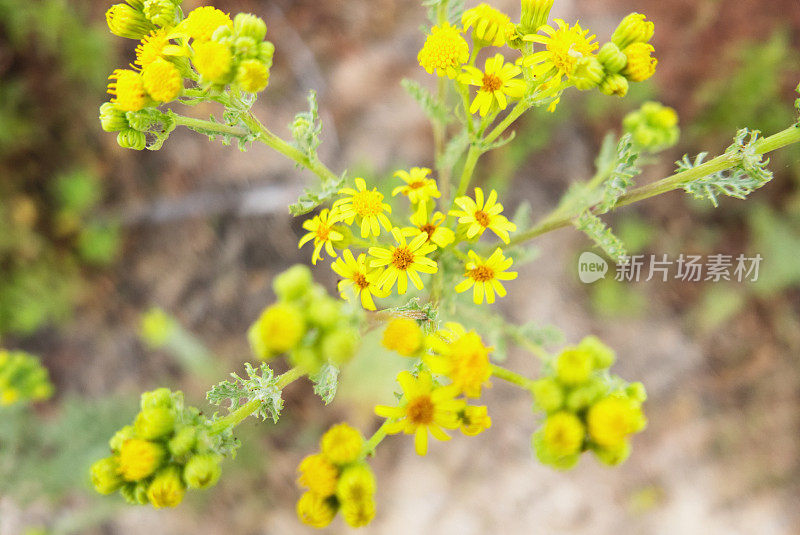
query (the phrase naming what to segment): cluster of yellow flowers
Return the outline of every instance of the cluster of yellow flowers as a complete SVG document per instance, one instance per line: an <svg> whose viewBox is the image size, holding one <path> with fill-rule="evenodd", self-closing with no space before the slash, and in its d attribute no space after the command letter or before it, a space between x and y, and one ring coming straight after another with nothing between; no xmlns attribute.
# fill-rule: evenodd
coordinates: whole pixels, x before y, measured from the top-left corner
<svg viewBox="0 0 800 535"><path fill-rule="evenodd" d="M329 525L339 511L346 523L352 527L361 527L369 524L375 515L375 501L376 483L374 474L365 460L367 454L365 442L360 432L347 424L342 423L334 426L323 435L320 441L320 452L305 457L298 467L299 476L297 482L300 487L308 489L298 500L296 510L300 520L311 527L320 528Z"/></svg>
<svg viewBox="0 0 800 535"><path fill-rule="evenodd" d="M221 457L214 447L216 443L197 409L184 407L182 393L163 388L143 393L141 397L141 409L133 424L125 426L114 435L109 442L112 455L97 461L90 467L91 479L96 491L102 494L110 494L118 490L129 504L151 504L154 508L174 507L181 503L187 488L204 489L215 485L221 473Z"/></svg>
<svg viewBox="0 0 800 535"><path fill-rule="evenodd" d="M9 351L0 349L0 406L6 406L31 401L39 401L47 399L52 395L53 387L50 382L47 370L43 367L37 358L21 351Z"/></svg>
<svg viewBox="0 0 800 535"><path fill-rule="evenodd" d="M646 422L641 406L647 397L642 383L627 383L618 377L610 376L607 370L614 362L614 351L594 337L586 337L578 346L565 348L546 369L546 376L534 383L532 390L537 408L547 413L543 425L533 434L532 445L540 461L560 469L567 469L576 465L582 452L591 450L601 462L611 465L619 464L627 458L630 452L629 436L644 429Z"/></svg>
<svg viewBox="0 0 800 535"><path fill-rule="evenodd" d="M307 266L297 265L275 277L273 287L279 300L265 309L247 333L253 353L262 360L269 360L281 354L287 354L288 361L308 374L314 374L325 362L340 366L353 358L359 346L358 320L346 304L328 295L327 291L320 285L313 283L312 275Z"/></svg>
<svg viewBox="0 0 800 535"><path fill-rule="evenodd" d="M367 310L376 310L374 298L388 297L396 286L397 295L407 294L409 282L419 291L424 287L422 276L437 273L439 265L436 259L442 251L466 241L476 241L488 228L505 243L509 243L509 232L516 231L516 225L502 215L503 207L497 200L497 192L493 189L486 198L481 188L475 188L475 198L460 196L453 201L456 208L446 214L436 210L436 201L441 194L429 168L414 167L409 170L399 170L394 175L404 183L394 188L392 196L403 195L410 203L409 227L395 226L390 219L391 206L384 202L384 195L375 188L369 189L364 178L355 178L353 187L340 189L341 198L334 202L331 209L323 209L319 214L304 222L303 228L309 232L300 239L299 247L313 241L312 263L320 261L323 248L332 257L336 258L331 267L340 277L339 290L343 299L358 299ZM506 296L506 291L500 282L514 279L518 273L507 271L514 261L504 256L501 248L497 248L487 259L470 250L464 257L464 280L454 287L459 293L473 288L474 303L494 303L495 295ZM382 229L390 233L395 243L381 245L375 240L382 235ZM363 247L367 251L356 256L349 247ZM349 228L353 224L361 231L357 237ZM341 258L335 251L343 248Z"/></svg>
<svg viewBox="0 0 800 535"><path fill-rule="evenodd" d="M481 117L492 116L506 108L509 100L518 100L527 94L551 101L550 110L554 110L563 91L571 86L581 90L598 89L608 95L624 96L628 90L628 82L641 82L653 75L657 62L652 56L654 49L649 43L653 33L653 24L637 13L630 14L617 27L610 42L600 47L594 37L578 23L571 25L557 18L554 26L546 24L554 0L522 0L521 23L513 23L508 15L485 3L465 11L461 19L462 27L455 27L446 22L433 27L418 55L419 64L428 72L454 79L463 93L469 85L479 88L469 108L470 113L479 113ZM490 46L501 47L505 45L521 54L514 62L507 62L500 52L487 59L482 70L473 65L479 49ZM468 32L472 42L472 53L464 36ZM542 50L536 50L536 44L544 46Z"/></svg>
<svg viewBox="0 0 800 535"><path fill-rule="evenodd" d="M241 13L234 18L211 6L198 7L183 18L179 0L126 0L126 3L115 4L106 13L107 25L115 35L140 41L135 50L136 59L129 69L116 69L109 78L108 92L112 95L111 101L102 105L100 111L101 124L106 131L117 132L120 146L142 150L145 146L149 123L137 117L136 112L173 101L183 96L213 95L222 92L229 86L234 90L255 93L262 91L268 84L274 46L265 40L267 29L265 22L257 16ZM185 80L189 80L196 88L185 88Z"/></svg>

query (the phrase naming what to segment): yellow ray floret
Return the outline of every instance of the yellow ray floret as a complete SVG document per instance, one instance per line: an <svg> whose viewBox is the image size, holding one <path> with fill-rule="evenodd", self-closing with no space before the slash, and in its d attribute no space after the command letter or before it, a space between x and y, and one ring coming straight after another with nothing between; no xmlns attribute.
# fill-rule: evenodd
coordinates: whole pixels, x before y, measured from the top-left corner
<svg viewBox="0 0 800 535"><path fill-rule="evenodd" d="M513 263L513 259L504 257L501 249L497 248L492 255L486 259L482 258L473 251L468 252L470 260L466 263L464 275L465 279L454 288L459 294L473 287L473 300L475 304L481 304L485 298L488 304L494 303L496 294L501 297L506 297L506 291L500 281L517 279L518 273L506 271Z"/></svg>
<svg viewBox="0 0 800 535"><path fill-rule="evenodd" d="M440 194L435 180L427 177L431 173L431 169L427 168L413 167L409 171L401 170L394 173L394 177L398 177L404 181L405 185L396 187L392 192L392 197L401 193L407 197L411 203L415 205L433 198L440 198Z"/></svg>
<svg viewBox="0 0 800 535"><path fill-rule="evenodd" d="M418 377L414 377L409 371L403 371L396 378L403 391L403 400L398 407L381 405L375 406L375 413L379 416L392 420L387 427L387 433L394 434L401 432L415 435L415 449L418 455L426 455L428 446L428 433L432 434L436 439L444 441L451 439L443 429L457 429L460 425L458 414L465 406L465 401L456 399L458 388L454 386L436 386L430 373L426 371L421 372Z"/></svg>
<svg viewBox="0 0 800 535"><path fill-rule="evenodd" d="M135 48L136 59L134 63L140 68L147 66L155 60L164 57L164 48L170 44L167 28L160 28L153 31L141 40L140 44Z"/></svg>
<svg viewBox="0 0 800 535"><path fill-rule="evenodd" d="M435 245L427 242L427 234L421 234L415 238L411 242L407 242L400 229L394 228L392 233L398 245L389 248L373 247L369 248L370 266L375 267L387 266L378 284L385 290L391 290L396 282L398 294L406 294L409 278L418 291L424 287L419 273L434 274L438 269L438 264L425 256L436 249Z"/></svg>
<svg viewBox="0 0 800 535"><path fill-rule="evenodd" d="M505 44L505 37L506 27L510 22L510 18L505 14L493 7L485 3L483 3L475 7L467 10L462 14L462 23L466 29L473 28L472 36L475 43L481 46L501 46Z"/></svg>
<svg viewBox="0 0 800 535"><path fill-rule="evenodd" d="M452 243L455 239L455 235L452 230L442 225L447 218L443 213L436 211L428 218L427 203L420 203L417 210L409 217L413 227L404 227L401 231L405 237L415 237L423 233L427 235L427 241L433 243L437 246L443 248Z"/></svg>
<svg viewBox="0 0 800 535"><path fill-rule="evenodd" d="M470 107L470 113L475 113L479 111L482 117L486 116L495 104L495 109L506 110L508 97L513 100L519 99L525 94L526 84L524 80L515 78L522 72L519 67L511 63L505 63L502 54L497 54L486 60L484 71L471 66L466 66L465 71L459 78L461 83L478 86L478 92Z"/></svg>
<svg viewBox="0 0 800 535"><path fill-rule="evenodd" d="M380 289L378 282L384 272L383 268L367 268L366 254L361 253L356 260L350 250L346 249L336 261L332 263L331 268L343 279L338 282L338 289L342 298L348 300L352 297L359 299L363 307L368 310L376 310L373 296L381 298L389 296L390 291Z"/></svg>
<svg viewBox="0 0 800 535"><path fill-rule="evenodd" d="M109 77L108 92L113 97L111 100L119 110L126 111L138 111L145 107L148 103L148 97L146 92L141 74L135 71L124 69L116 69Z"/></svg>
<svg viewBox="0 0 800 535"><path fill-rule="evenodd" d="M312 256L312 264L315 264L321 257L321 252L323 245L329 256L334 257L338 256L334 248L334 243L343 240L344 236L340 232L335 229L335 225L339 220L337 214L331 214L328 209L323 209L320 213L311 219L304 221L302 227L309 232L300 239L298 246L300 248L309 241L314 240L314 250Z"/></svg>
<svg viewBox="0 0 800 535"><path fill-rule="evenodd" d="M418 55L418 62L429 74L434 72L441 77L447 76L452 79L457 76L461 66L469 60L469 46L461 35L459 30L448 23L438 26L434 26L431 31Z"/></svg>
<svg viewBox="0 0 800 535"><path fill-rule="evenodd" d="M475 201L467 196L457 197L454 202L461 210L451 210L449 214L457 217L460 224L467 225L467 237L471 239L477 236L481 236L487 228L491 230L507 244L509 240L509 232L516 231L516 225L501 215L503 208L502 204L496 202L497 198L497 190L492 190L484 203L484 194L481 188L475 187Z"/></svg>
<svg viewBox="0 0 800 535"><path fill-rule="evenodd" d="M360 223L361 237L366 238L371 235L380 236L380 226L387 230L391 230L392 226L386 214L391 212L391 207L383 202L384 196L374 188L368 191L364 178L355 178L355 188L342 188L338 194L348 196L335 202L332 210L337 211L343 221L350 225L356 220Z"/></svg>

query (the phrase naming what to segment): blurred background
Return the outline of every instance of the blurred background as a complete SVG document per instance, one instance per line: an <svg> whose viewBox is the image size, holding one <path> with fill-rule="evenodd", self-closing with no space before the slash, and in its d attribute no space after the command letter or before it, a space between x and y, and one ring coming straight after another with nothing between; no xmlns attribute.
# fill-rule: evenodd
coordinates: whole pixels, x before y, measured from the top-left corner
<svg viewBox="0 0 800 535"><path fill-rule="evenodd" d="M250 421L239 427L243 445L236 460L225 462L221 482L210 491L190 493L181 508L165 511L125 506L119 496L100 497L89 490L87 467L107 451L106 440L135 414L139 392L161 386L183 389L188 402L205 409L204 391L250 358L244 331L272 299L271 278L291 264L310 260L309 249L296 250L301 224L286 213L308 177L260 145L243 153L182 129L175 132L161 151L141 153L118 148L114 135L101 132L96 116L110 71L131 61L134 43L110 36L104 25L105 2L82 0L0 0L0 338L3 346L40 355L57 389L54 398L33 408L0 408L0 533L175 534L282 534L310 532L294 516L296 465L330 424L346 419L369 434L377 425L370 406L389 388L368 365L346 371L341 397L324 408L305 383L286 389L286 408L278 426ZM725 198L717 210L676 192L620 210L610 220L633 253L763 255L758 283L615 282L612 277L588 286L576 277L577 255L592 248L584 236L568 228L540 238L538 259L524 267L499 307L512 320L557 327L569 344L593 332L618 350L617 374L647 385L649 428L635 439L632 457L621 467L608 470L587 455L573 472L558 473L534 461L528 442L536 425L528 397L504 384L495 384L486 397L494 424L488 433L433 446L427 458L417 458L407 437L389 438L373 462L378 478L378 516L364 533L776 534L800 534L800 186L800 151L796 147L771 155L775 179L746 202ZM800 6L796 0L749 2L726 0L557 0L552 16L579 21L605 40L625 13L640 11L656 23L657 75L625 98L573 95L554 114L533 113L518 124L516 141L486 158L479 170L484 185L508 190L531 203L534 218L545 214L574 180L588 178L603 135L646 100L657 99L679 111L683 140L643 173L642 182L667 176L683 153L719 152L729 145L737 128L748 126L771 134L795 121L792 105L800 75ZM428 121L398 83L406 76L429 86L435 81L416 65L426 13L414 0L218 0L214 5L227 12L249 11L265 18L276 51L270 86L257 101L257 113L268 126L285 137L293 114L304 109L307 89L318 91L324 128L321 157L332 169L386 180L397 167L433 164ZM157 306L174 318L178 344L155 348L141 337L142 314ZM512 348L509 365L535 376L539 364L533 355ZM517 18L518 1L497 0L492 4ZM335 278L325 266L314 273L333 290ZM343 533L349 530L337 519L327 532ZM201 3L184 0L185 12Z"/></svg>

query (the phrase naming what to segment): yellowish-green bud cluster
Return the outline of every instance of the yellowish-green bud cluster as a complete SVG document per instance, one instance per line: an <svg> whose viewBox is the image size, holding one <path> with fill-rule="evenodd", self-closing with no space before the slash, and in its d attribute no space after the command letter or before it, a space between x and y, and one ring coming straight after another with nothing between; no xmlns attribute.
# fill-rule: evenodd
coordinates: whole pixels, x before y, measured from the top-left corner
<svg viewBox="0 0 800 535"><path fill-rule="evenodd" d="M645 15L637 13L631 13L622 20L612 35L611 42L621 49L625 49L628 46L634 43L648 43L654 34L654 25L651 21L647 21Z"/></svg>
<svg viewBox="0 0 800 535"><path fill-rule="evenodd" d="M613 34L610 42L605 43L598 52L597 59L604 69L604 77L599 83L600 90L605 94L623 97L627 94L629 87L629 82L640 82L650 78L654 73L658 61L652 55L654 48L649 42L654 33L654 26L652 22L645 20L644 14L632 13L623 19Z"/></svg>
<svg viewBox="0 0 800 535"><path fill-rule="evenodd" d="M8 351L0 349L0 406L7 406L20 403L45 400L53 394L53 387L49 379L48 373L37 358L22 351Z"/></svg>
<svg viewBox="0 0 800 535"><path fill-rule="evenodd" d="M641 407L646 398L644 387L639 383L629 384L607 372L615 358L613 350L595 337L591 336L581 341L579 345L566 348L549 364L547 376L535 382L532 388L536 409L544 411L546 415L544 422L532 437L532 446L540 462L561 469L569 469L576 465L582 452L590 450L605 464L619 464L626 459L630 451L628 436L642 430L646 423Z"/></svg>
<svg viewBox="0 0 800 535"><path fill-rule="evenodd" d="M141 6L137 8L127 3L120 3L114 5L106 11L106 17L107 24L111 32L116 35L121 37L133 39L140 39L155 29L155 25L149 20L141 10Z"/></svg>
<svg viewBox="0 0 800 535"><path fill-rule="evenodd" d="M361 527L369 524L375 514L375 501L376 483L374 475L368 464L364 460L364 440L360 432L346 424L338 424L326 432L320 440L320 453L307 456L298 467L298 485L307 490L298 501L296 509L299 520L312 527L319 528L327 526L339 512L350 527Z"/></svg>
<svg viewBox="0 0 800 535"><path fill-rule="evenodd" d="M144 0L142 10L146 18L154 24L161 27L169 27L173 26L178 22L180 15L180 0L176 1L170 0Z"/></svg>
<svg viewBox="0 0 800 535"><path fill-rule="evenodd" d="M248 338L254 354L263 361L286 353L291 364L313 375L325 362L340 366L353 358L360 344L358 332L351 308L344 302L329 296L323 287L313 283L310 270L306 266L296 265L274 279L274 289L279 301L265 309L248 331Z"/></svg>
<svg viewBox="0 0 800 535"><path fill-rule="evenodd" d="M162 388L143 393L140 402L140 411L133 423L122 428L109 441L111 456L95 461L90 470L91 480L98 493L109 494L118 491L131 504L150 504L157 508L177 506L182 500L187 488L203 489L214 485L219 478L221 457L217 452L215 437L209 433L208 421L202 417L198 409L184 407L182 393Z"/></svg>
<svg viewBox="0 0 800 535"><path fill-rule="evenodd" d="M653 152L668 148L676 144L680 134L677 112L673 109L656 102L646 102L637 110L626 115L623 121L624 130L632 135L633 142L643 149Z"/></svg>

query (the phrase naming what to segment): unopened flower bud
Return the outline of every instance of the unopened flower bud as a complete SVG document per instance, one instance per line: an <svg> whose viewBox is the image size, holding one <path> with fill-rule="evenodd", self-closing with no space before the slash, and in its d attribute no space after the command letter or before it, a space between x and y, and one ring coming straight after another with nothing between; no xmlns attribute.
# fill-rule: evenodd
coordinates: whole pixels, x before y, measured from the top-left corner
<svg viewBox="0 0 800 535"><path fill-rule="evenodd" d="M138 437L149 440L155 440L169 435L174 430L174 416L169 408L162 407L146 408L140 412L135 420L134 427Z"/></svg>
<svg viewBox="0 0 800 535"><path fill-rule="evenodd" d="M142 132L128 128L119 132L117 136L117 142L121 148L129 148L135 150L143 150L146 146L146 135Z"/></svg>
<svg viewBox="0 0 800 535"><path fill-rule="evenodd" d="M564 350L560 353L556 360L555 367L557 376L560 381L567 385L578 385L586 382L594 368L594 363L592 354L576 347L572 347Z"/></svg>
<svg viewBox="0 0 800 535"><path fill-rule="evenodd" d="M132 505L144 505L148 503L147 492L147 484L143 481L136 483L127 483L120 488L120 492L126 502Z"/></svg>
<svg viewBox="0 0 800 535"><path fill-rule="evenodd" d="M196 431L194 427L188 426L177 431L168 443L168 448L173 457L182 457L190 452L197 442Z"/></svg>
<svg viewBox="0 0 800 535"><path fill-rule="evenodd" d="M257 41L250 37L243 36L245 37L237 37L234 43L234 49L237 55L242 58L257 58L259 51L259 45Z"/></svg>
<svg viewBox="0 0 800 535"><path fill-rule="evenodd" d="M143 410L150 408L161 407L171 408L173 404L172 397L172 393L169 388L164 387L142 393L140 399L140 409Z"/></svg>
<svg viewBox="0 0 800 535"><path fill-rule="evenodd" d="M577 61L575 69L570 79L578 90L588 90L598 86L605 76L605 72L601 63L593 56L584 56Z"/></svg>
<svg viewBox="0 0 800 535"><path fill-rule="evenodd" d="M184 465L183 476L184 480L189 488L205 489L215 485L219 478L221 473L220 460L218 455L212 454L204 454L202 455L195 455Z"/></svg>
<svg viewBox="0 0 800 535"><path fill-rule="evenodd" d="M91 480L94 487L97 492L104 495L111 494L122 486L123 481L119 473L119 467L115 457L108 457L99 460L92 464L90 470Z"/></svg>
<svg viewBox="0 0 800 535"><path fill-rule="evenodd" d="M524 35L536 33L540 27L547 23L554 0L521 0L521 22L519 26L520 33Z"/></svg>
<svg viewBox="0 0 800 535"><path fill-rule="evenodd" d="M603 66L607 73L618 73L624 68L627 62L627 58L617 45L611 42L607 42L601 47L598 53L597 58Z"/></svg>
<svg viewBox="0 0 800 535"><path fill-rule="evenodd" d="M144 0L142 11L147 18L155 25L163 27L171 27L178 21L180 10L179 6L171 0Z"/></svg>
<svg viewBox="0 0 800 535"><path fill-rule="evenodd" d="M650 55L654 52L654 47L650 44L638 42L630 45L623 49L623 51L627 58L627 64L621 73L628 79L635 82L641 82L651 77L655 72L658 60Z"/></svg>
<svg viewBox="0 0 800 535"><path fill-rule="evenodd" d="M239 36L252 38L257 42L261 41L266 37L267 31L267 26L263 19L254 15L245 13L238 13L234 19L234 30Z"/></svg>
<svg viewBox="0 0 800 535"><path fill-rule="evenodd" d="M185 487L181 478L180 469L176 466L168 466L157 473L150 484L147 489L147 497L150 503L156 508L175 507L181 503L185 494Z"/></svg>
<svg viewBox="0 0 800 535"><path fill-rule="evenodd" d="M341 306L340 301L329 297L325 297L317 300L309 307L308 314L308 319L311 323L324 329L330 329L335 326L341 317Z"/></svg>
<svg viewBox="0 0 800 535"><path fill-rule="evenodd" d="M543 378L535 381L532 391L536 405L539 409L549 413L557 411L564 405L564 392L561 386L552 378Z"/></svg>
<svg viewBox="0 0 800 535"><path fill-rule="evenodd" d="M129 125L126 118L126 112L119 110L112 102L105 102L100 107L100 114L99 116L102 129L107 132L117 132L129 128Z"/></svg>
<svg viewBox="0 0 800 535"><path fill-rule="evenodd" d="M128 4L119 3L114 5L106 11L106 20L109 28L112 33L118 36L138 40L143 38L156 28L145 16L143 12Z"/></svg>
<svg viewBox="0 0 800 535"><path fill-rule="evenodd" d="M352 360L359 346L359 338L357 330L349 328L341 328L325 335L322 341L322 354L325 359L336 365L342 365Z"/></svg>
<svg viewBox="0 0 800 535"><path fill-rule="evenodd" d="M248 331L248 339L255 355L262 360L267 360L281 353L288 352L297 346L306 331L305 318L297 307L288 303L276 303L266 309Z"/></svg>
<svg viewBox="0 0 800 535"><path fill-rule="evenodd" d="M651 39L654 33L654 24L650 21L645 20L645 15L637 13L631 13L622 20L612 35L611 41L618 46L621 50L634 43L646 43Z"/></svg>
<svg viewBox="0 0 800 535"><path fill-rule="evenodd" d="M273 284L273 288L276 294L281 300L290 301L298 300L306 294L311 287L313 282L313 278L310 269L306 266L298 264L281 273L274 278Z"/></svg>
<svg viewBox="0 0 800 535"><path fill-rule="evenodd" d="M600 91L607 95L615 95L623 98L627 93L629 85L627 79L620 74L608 74L600 84Z"/></svg>
<svg viewBox="0 0 800 535"><path fill-rule="evenodd" d="M250 93L257 93L266 88L269 82L269 78L270 74L269 69L264 63L256 59L248 59L241 62L238 67L236 75L236 84L243 90Z"/></svg>
<svg viewBox="0 0 800 535"><path fill-rule="evenodd" d="M259 43L258 57L256 58L263 63L268 69L272 67L275 48L273 44L269 41L266 41Z"/></svg>
<svg viewBox="0 0 800 535"><path fill-rule="evenodd" d="M594 367L597 369L609 368L615 361L615 354L614 350L604 343L598 338L595 336L587 336L581 340L578 346L579 349L589 352L592 356L594 361Z"/></svg>
<svg viewBox="0 0 800 535"><path fill-rule="evenodd" d="M112 451L118 453L123 443L127 440L135 437L135 431L133 425L126 425L121 429L117 431L109 441L109 446Z"/></svg>
<svg viewBox="0 0 800 535"><path fill-rule="evenodd" d="M359 458L364 443L364 439L359 431L346 423L342 423L332 427L325 433L321 439L320 444L321 453L327 460L336 465L343 465L351 463L355 461Z"/></svg>

